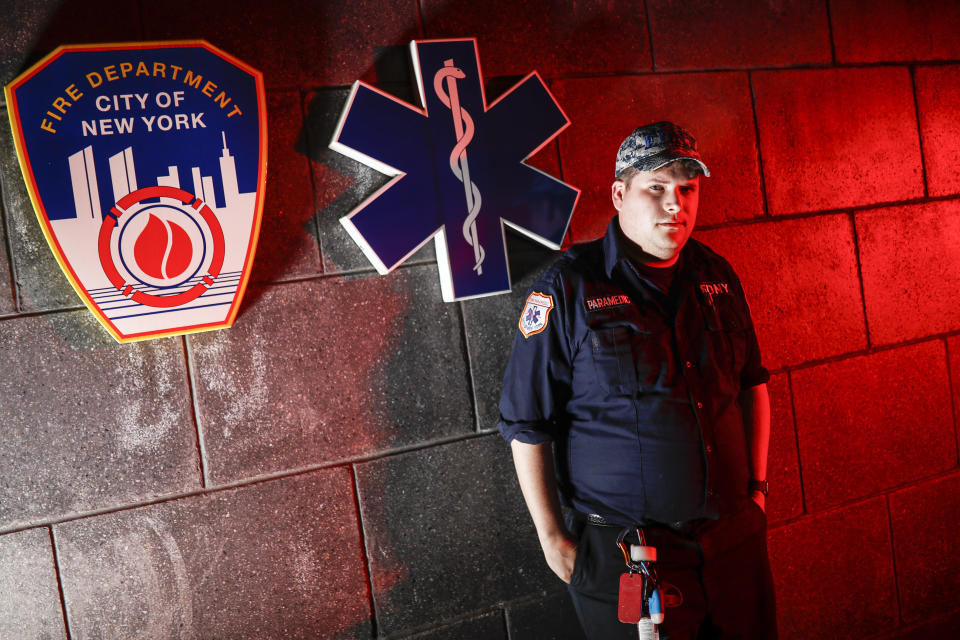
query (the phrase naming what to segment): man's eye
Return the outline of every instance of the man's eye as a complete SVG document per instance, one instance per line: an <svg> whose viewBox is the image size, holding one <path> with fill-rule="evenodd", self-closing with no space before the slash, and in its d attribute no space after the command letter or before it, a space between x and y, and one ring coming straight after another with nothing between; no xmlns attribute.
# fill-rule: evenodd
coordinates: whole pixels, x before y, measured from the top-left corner
<svg viewBox="0 0 960 640"><path fill-rule="evenodd" d="M660 185L652 185L649 187L651 191L662 191L663 187Z"/></svg>

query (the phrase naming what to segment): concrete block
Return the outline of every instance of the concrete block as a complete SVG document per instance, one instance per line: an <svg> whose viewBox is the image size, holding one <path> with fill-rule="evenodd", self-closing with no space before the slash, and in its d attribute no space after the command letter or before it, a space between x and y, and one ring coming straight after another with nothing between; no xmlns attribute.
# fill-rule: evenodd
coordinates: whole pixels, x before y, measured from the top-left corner
<svg viewBox="0 0 960 640"><path fill-rule="evenodd" d="M375 82L378 77L377 69L385 47L402 47L418 36L417 4L409 0L359 0L355 2L325 2L321 0L292 0L279 7L251 0L220 0L205 3L202 11L196 11L192 0L176 0L142 7L146 39L201 38L217 35L213 43L263 72L268 87L289 87L295 85L347 85L360 78Z"/></svg>
<svg viewBox="0 0 960 640"><path fill-rule="evenodd" d="M960 65L918 67L915 72L916 94L928 190L931 197L960 193L960 125L955 116L960 110Z"/></svg>
<svg viewBox="0 0 960 640"><path fill-rule="evenodd" d="M410 452L357 465L361 512L374 591L374 599L379 633L392 636L432 620L437 621L561 584L548 569L516 481L509 449L498 435L492 435Z"/></svg>
<svg viewBox="0 0 960 640"><path fill-rule="evenodd" d="M956 303L956 292L960 286L960 201L940 201L870 211L858 212L855 218L860 254L864 294L871 344L887 344L960 329L960 308Z"/></svg>
<svg viewBox="0 0 960 640"><path fill-rule="evenodd" d="M511 639L518 640L535 638L539 640L585 640L586 637L577 618L573 602L567 590L553 591L531 601L524 601L519 604L508 604L507 609Z"/></svg>
<svg viewBox="0 0 960 640"><path fill-rule="evenodd" d="M49 531L46 527L0 536L0 630L0 638L23 638L66 639L63 612L59 594Z"/></svg>
<svg viewBox="0 0 960 640"><path fill-rule="evenodd" d="M298 282L250 292L250 303L231 330L190 336L198 419L203 433L210 482L223 483L251 476L307 466L474 431L460 320L455 306L441 302L436 268L417 267L378 277Z"/></svg>
<svg viewBox="0 0 960 640"><path fill-rule="evenodd" d="M812 0L791 0L775 3L734 3L711 0L694 4L677 0L647 0L657 69L746 67L755 66L782 66L804 64L830 64L831 58L828 17L825 3Z"/></svg>
<svg viewBox="0 0 960 640"><path fill-rule="evenodd" d="M604 3L577 3L573 5L555 0L535 0L528 2L513 2L503 0L481 3L459 0L448 2L429 0L422 3L426 38L460 38L468 35L477 36L482 68L486 76L511 75L524 76L535 69L545 78L568 74L626 72L651 69L645 11L631 0L614 0ZM616 42L616 52L612 56L610 49L598 44Z"/></svg>
<svg viewBox="0 0 960 640"><path fill-rule="evenodd" d="M3 423L0 450L0 529L91 510L128 504L166 494L199 488L198 457L181 339L173 338L119 345L100 326L88 311L9 318L0 322L0 411Z"/></svg>
<svg viewBox="0 0 960 640"><path fill-rule="evenodd" d="M882 67L755 72L754 79L757 117L768 205L773 215L840 208L922 197L923 189L919 139L911 79L907 67Z"/></svg>
<svg viewBox="0 0 960 640"><path fill-rule="evenodd" d="M502 389L504 375L528 289L540 274L560 255L510 231L507 236L511 270L512 290L510 294L467 300L462 303L467 345L479 426L482 430L495 428L499 417L499 401Z"/></svg>
<svg viewBox="0 0 960 640"><path fill-rule="evenodd" d="M792 377L800 456L807 509L813 511L940 472L956 465L957 455L944 343L927 342L834 362L792 372Z"/></svg>
<svg viewBox="0 0 960 640"><path fill-rule="evenodd" d="M893 637L899 640L927 640L931 638L952 638L960 636L960 610L943 615L939 615L931 619L927 619L919 624L902 629Z"/></svg>
<svg viewBox="0 0 960 640"><path fill-rule="evenodd" d="M27 68L60 45L99 42L125 42L139 40L141 35L138 5L132 3L120 4L110 0L13 0L4 3L4 18L0 28L0 86L8 83ZM109 14L109 20L102 19Z"/></svg>
<svg viewBox="0 0 960 640"><path fill-rule="evenodd" d="M768 387L771 404L771 431L768 458L767 480L769 481L770 493L766 501L766 510L768 521L772 523L802 515L804 508L793 415L788 376L783 373L771 377Z"/></svg>
<svg viewBox="0 0 960 640"><path fill-rule="evenodd" d="M55 527L64 593L72 638L251 638L367 638L371 637L369 595L350 471L338 468L66 523Z"/></svg>
<svg viewBox="0 0 960 640"><path fill-rule="evenodd" d="M957 439L960 443L960 337L956 336L947 340L948 362L948 369L951 379L951 388L954 411L954 421L957 431Z"/></svg>
<svg viewBox="0 0 960 640"><path fill-rule="evenodd" d="M617 151L623 139L638 126L662 120L671 120L689 130L697 138L699 150L713 177L703 180L698 218L699 224L711 224L763 215L763 208L749 84L745 73L713 73L707 74L658 75L562 80L555 81L551 88L573 124L559 137L564 179L583 190L571 226L572 242L580 242L602 236L614 212L610 194Z"/></svg>
<svg viewBox="0 0 960 640"><path fill-rule="evenodd" d="M832 0L829 4L837 62L862 62L907 61L960 58L960 46L955 35L960 31L960 6L950 2L913 2L909 0L886 0L880 4L866 0Z"/></svg>
<svg viewBox="0 0 960 640"><path fill-rule="evenodd" d="M956 552L960 544L960 531L956 526L960 519L960 475L954 475L908 488L890 495L890 507L894 554L897 568L897 579L903 621L909 623L922 622L941 614L952 603L960 602L960 555Z"/></svg>
<svg viewBox="0 0 960 640"><path fill-rule="evenodd" d="M897 605L887 511L884 498L880 497L827 513L804 519L771 531L768 536L768 544L776 591L779 635L782 640L817 638L856 639L868 637L895 627L898 621Z"/></svg>
<svg viewBox="0 0 960 640"><path fill-rule="evenodd" d="M23 312L78 307L82 302L64 275L45 238L35 213L23 179L9 127L3 126L0 130L0 182L3 188L2 194L16 287L20 308ZM8 122L6 109L0 109L0 120Z"/></svg>
<svg viewBox="0 0 960 640"><path fill-rule="evenodd" d="M392 179L328 147L349 95L348 90L322 90L306 95L306 131L314 185L316 221L321 244L323 267L328 274L361 270L374 271L373 266L341 225L340 220ZM435 261L434 243L428 243L407 260L406 264L411 264ZM390 85L391 93L412 104L416 103L415 88L408 85Z"/></svg>
<svg viewBox="0 0 960 640"><path fill-rule="evenodd" d="M0 193L0 314L6 314L15 311L15 295L11 279L11 265L7 248L5 225L5 220L6 216L3 207L3 202L2 193Z"/></svg>
<svg viewBox="0 0 960 640"><path fill-rule="evenodd" d="M507 640L507 638L502 611L498 609L478 617L472 618L411 636L407 636L408 640L449 640L453 638L460 640Z"/></svg>
<svg viewBox="0 0 960 640"><path fill-rule="evenodd" d="M307 153L300 92L290 91L272 91L267 93L267 110L269 126L268 175L261 230L252 277L256 281L267 281L321 273L319 249L311 194L313 190Z"/></svg>
<svg viewBox="0 0 960 640"><path fill-rule="evenodd" d="M862 349L867 345L852 226L847 215L824 215L810 218L748 225L696 232L695 236L729 260L744 285L765 363L768 368L777 368Z"/></svg>

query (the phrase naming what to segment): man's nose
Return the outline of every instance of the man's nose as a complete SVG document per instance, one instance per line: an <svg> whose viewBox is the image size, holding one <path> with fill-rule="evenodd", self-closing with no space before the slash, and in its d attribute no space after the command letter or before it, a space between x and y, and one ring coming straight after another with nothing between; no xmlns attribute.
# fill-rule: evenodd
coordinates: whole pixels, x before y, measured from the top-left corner
<svg viewBox="0 0 960 640"><path fill-rule="evenodd" d="M667 188L662 201L663 209L670 214L674 214L679 212L680 208L678 197L675 189Z"/></svg>

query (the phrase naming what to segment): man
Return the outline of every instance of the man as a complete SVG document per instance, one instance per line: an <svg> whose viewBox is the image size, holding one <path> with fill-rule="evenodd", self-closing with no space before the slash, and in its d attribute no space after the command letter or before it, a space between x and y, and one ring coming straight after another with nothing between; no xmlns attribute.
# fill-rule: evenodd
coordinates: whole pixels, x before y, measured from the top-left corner
<svg viewBox="0 0 960 640"><path fill-rule="evenodd" d="M768 373L763 366L750 314L739 279L726 261L690 236L696 221L701 177L710 177L690 133L667 121L637 128L619 148L612 194L615 215L602 239L572 247L542 274L527 297L505 378L499 428L511 445L519 481L549 567L567 584L584 630L591 639L637 638L637 625L618 622L618 581L628 569L617 540L657 547L657 570L666 606L660 638L776 638L774 602L767 552L764 507L769 420Z"/></svg>

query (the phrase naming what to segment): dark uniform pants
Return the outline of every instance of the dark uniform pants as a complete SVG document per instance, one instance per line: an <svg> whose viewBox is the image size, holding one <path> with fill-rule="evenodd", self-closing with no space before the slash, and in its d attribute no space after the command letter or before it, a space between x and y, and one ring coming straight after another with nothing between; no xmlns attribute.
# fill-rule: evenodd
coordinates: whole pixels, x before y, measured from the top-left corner
<svg viewBox="0 0 960 640"><path fill-rule="evenodd" d="M759 506L749 499L740 511L717 520L707 520L683 534L662 527L643 527L647 545L657 547L658 559L655 565L662 588L665 605L665 621L659 627L661 640L692 640L721 639L764 640L777 638L773 586L766 546L766 518ZM620 623L617 618L619 578L627 570L622 553L616 543L621 527L589 525L579 514L570 513L567 525L580 541L569 590L585 633L592 640L637 639L637 625ZM633 544L639 542L633 532L626 540Z"/></svg>

